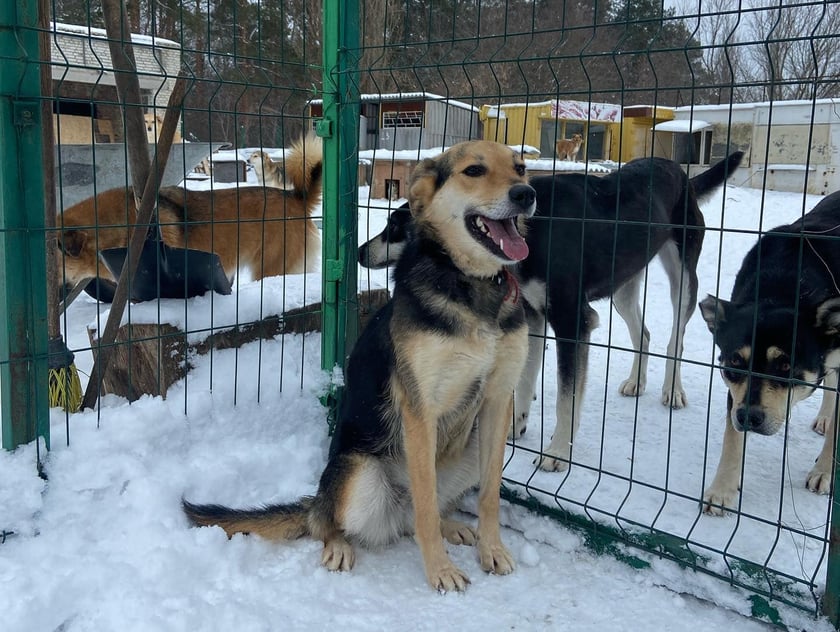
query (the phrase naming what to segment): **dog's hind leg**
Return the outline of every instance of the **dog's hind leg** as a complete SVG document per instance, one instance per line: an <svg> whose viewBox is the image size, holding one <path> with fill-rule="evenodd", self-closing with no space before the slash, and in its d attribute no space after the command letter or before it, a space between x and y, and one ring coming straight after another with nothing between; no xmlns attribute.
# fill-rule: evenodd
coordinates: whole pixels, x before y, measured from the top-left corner
<svg viewBox="0 0 840 632"><path fill-rule="evenodd" d="M527 428L530 408L536 394L536 381L544 359L546 327L545 318L539 314L533 313L528 316L529 331L528 344L528 353L525 367L521 375L515 391L514 404L514 418L509 438L517 438L522 436Z"/></svg>
<svg viewBox="0 0 840 632"><path fill-rule="evenodd" d="M822 401L821 406L814 421L811 426L814 431L821 435L825 435L830 423L837 417L837 401L838 371L835 369L826 374L823 385Z"/></svg>
<svg viewBox="0 0 840 632"><path fill-rule="evenodd" d="M667 349L667 358L661 400L664 405L677 409L685 407L688 402L681 380L681 359L683 351L683 339L687 323L693 313L696 303L698 282L693 265L683 265L677 245L672 241L667 241L658 254L668 276L673 313L672 329Z"/></svg>
<svg viewBox="0 0 840 632"><path fill-rule="evenodd" d="M556 426L549 446L542 457L538 459L540 469L547 471L564 471L569 467L573 443L578 430L586 380L590 337L592 332L598 325L598 313L585 303L580 310L580 321L577 334L573 331L564 333L560 323L553 319L552 326L557 337L558 387L556 406Z"/></svg>
<svg viewBox="0 0 840 632"><path fill-rule="evenodd" d="M619 391L623 396L639 396L645 391L650 334L643 321L642 312L639 303L640 285L644 274L643 270L616 290L612 299L617 312L625 322L636 354L634 358L629 377L620 384Z"/></svg>

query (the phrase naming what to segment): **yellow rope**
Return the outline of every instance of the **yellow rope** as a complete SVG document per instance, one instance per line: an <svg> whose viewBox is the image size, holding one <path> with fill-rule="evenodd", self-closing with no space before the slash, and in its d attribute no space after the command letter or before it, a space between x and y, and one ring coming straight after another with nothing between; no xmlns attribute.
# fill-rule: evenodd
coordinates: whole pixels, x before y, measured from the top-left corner
<svg viewBox="0 0 840 632"><path fill-rule="evenodd" d="M81 406L83 394L79 376L75 363L68 366L55 369L49 369L49 403L50 407L61 407L66 411L72 413L78 411Z"/></svg>

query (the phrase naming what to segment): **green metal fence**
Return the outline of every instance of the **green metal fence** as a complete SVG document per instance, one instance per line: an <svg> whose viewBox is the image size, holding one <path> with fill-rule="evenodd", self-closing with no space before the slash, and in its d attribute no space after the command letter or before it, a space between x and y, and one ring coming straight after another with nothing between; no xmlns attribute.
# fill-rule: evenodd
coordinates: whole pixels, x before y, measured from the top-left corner
<svg viewBox="0 0 840 632"><path fill-rule="evenodd" d="M296 2L133 3L128 15L140 55L152 65L139 70L147 112L161 112L179 68L192 79L181 115L181 133L196 144L231 143L235 152L215 155L208 187L221 191L221 171L232 163L234 188L255 183L246 165L249 150L286 148L299 133L314 128L324 147L322 236L321 306L309 309L320 317L322 369L340 368L357 335L367 289L389 286L387 271L371 272L357 267L356 246L381 231L389 212L403 202L407 175L420 156L468 138L493 138L523 151L532 173L582 172L597 178L633 158L657 155L673 158L693 175L736 148L748 152L741 172L709 206L700 293L726 294L745 249L781 218L765 198L786 191L784 221L792 221L825 194L840 188L837 174L840 8L829 1L727 3L719 0L675 3L635 0L570 3L559 1L453 2L377 0ZM653 265L644 277L642 310L653 334L648 393L638 399L618 397L616 372L625 373L634 352L608 301L597 303L602 325L591 342L589 377L580 432L568 471L543 473L534 464L548 445L555 421L554 336L547 331L543 373L527 434L508 446L503 496L581 532L593 547L645 568L660 558L731 585L736 595L751 602L755 616L784 624L786 608L827 615L840 626L840 569L834 500L804 491L802 454L812 458L814 440L792 428L772 438L750 438L743 506L726 519L702 515L700 501L717 462L725 397L711 338L696 313L687 329L683 372L691 377L686 410L662 408L654 391L666 360L660 314L671 311L665 283ZM102 56L99 8L68 0L50 3L54 24L39 28L37 3L27 0L0 8L0 282L0 397L4 449L44 437L49 448L48 365L45 237L42 172L25 166L41 163L42 94L39 88L38 34L46 32L52 45L52 96L48 99L58 128L58 204L78 179L62 160L64 145L87 144L101 152L100 141L124 139L110 62ZM127 384L140 379L131 370L132 345L182 343L189 353L213 352L219 327L185 319L194 327L130 334L115 344L127 350ZM78 342L90 314L71 307L62 317L62 330L80 365L99 352L98 342ZM263 332L289 316L285 287L281 309L233 320L238 332ZM576 163L554 160L555 141L581 132L585 143ZM238 367L234 380L276 383L252 367ZM86 119L87 141L66 143L79 119ZM174 160L189 177L194 166L183 150ZM686 571L679 590L693 591ZM156 378L161 383L165 361L159 357ZM180 48L173 68L165 55ZM93 194L103 186L93 178Z"/></svg>

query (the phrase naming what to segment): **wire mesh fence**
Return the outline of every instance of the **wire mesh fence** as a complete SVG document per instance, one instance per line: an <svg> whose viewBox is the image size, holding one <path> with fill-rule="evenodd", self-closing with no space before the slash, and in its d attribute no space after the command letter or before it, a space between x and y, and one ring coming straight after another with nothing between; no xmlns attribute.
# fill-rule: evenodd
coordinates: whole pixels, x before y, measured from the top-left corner
<svg viewBox="0 0 840 632"><path fill-rule="evenodd" d="M66 305L59 318L61 334L86 385L103 343L116 349L102 391L134 400L147 393L182 397L184 412L203 411L202 392L223 393L235 403L274 397L274 391L305 388L306 367L317 357L325 370L343 364L362 319L379 304L390 285L389 268L357 264L357 249L405 216L410 173L419 160L463 140L482 138L503 142L522 154L533 178L559 179L561 188L541 195L543 214L530 225L531 260L520 272L521 295L536 316L530 333L534 399L523 381L505 464L504 496L582 530L595 546L644 566L661 556L730 584L752 601L755 615L783 622L785 607L837 617L836 552L832 550L832 494L834 484L833 451L838 387L828 371L837 367L838 338L830 304L817 314L811 293L823 303L837 297L838 222L791 231L798 246L792 260L772 253L756 264L775 283L791 288L791 277L819 285L792 303L794 319L769 343L757 333L776 303L752 311L749 335L727 352L711 332L724 317L699 314L694 305L708 294L728 300L747 252L772 228L793 223L840 187L838 93L840 10L833 2L599 0L595 2L454 2L373 0L358 2L132 2L126 13L149 144L153 156L176 77L183 70L189 83L155 211L164 242L220 255L233 293L130 304L115 342L101 341L117 276L105 269L98 251L128 245L135 211L128 157L128 133L100 4L58 0L49 3L49 25L16 24L16 33L49 38L50 94L23 94L47 62L9 42L3 57L29 69L28 82L6 81L4 96L49 104L54 125L55 168L43 176L57 194L54 230L33 209L27 226L16 225L12 189L26 190L26 129L11 109L4 113L16 147L3 198L4 273L24 285L9 285L2 303L11 324L42 273L10 256L22 231L55 241L59 254L54 283ZM38 369L50 355L41 341L17 351L13 332L2 346L4 447L15 442L8 418L12 401L35 407L41 393L33 372L17 396L19 357ZM750 424L759 409L783 423L746 434L746 450L730 436L742 402ZM701 216L688 221L693 205L656 159L671 160L687 173L700 198ZM702 175L737 150L745 154L710 187ZM677 589L707 597L706 583L675 573ZM830 448L814 483L814 460L824 440L809 427L815 419ZM388 231L384 261L394 262L402 236ZM815 349L793 334L820 325ZM316 132L324 147L293 146L306 132ZM703 502L727 504L726 516L709 515ZM309 159L323 151L323 171L314 176ZM719 461L736 476L717 486ZM62 440L71 441L73 414L66 412ZM830 271L813 281L809 263ZM621 169L641 158L638 173ZM629 219L623 213L632 206L643 215Z"/></svg>

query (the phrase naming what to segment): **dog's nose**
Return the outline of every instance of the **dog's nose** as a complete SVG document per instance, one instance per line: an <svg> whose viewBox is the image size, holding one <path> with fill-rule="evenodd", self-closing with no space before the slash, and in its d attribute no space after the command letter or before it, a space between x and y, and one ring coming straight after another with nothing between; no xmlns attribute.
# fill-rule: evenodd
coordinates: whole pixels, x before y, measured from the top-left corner
<svg viewBox="0 0 840 632"><path fill-rule="evenodd" d="M754 408L739 408L736 412L736 418L739 424L745 432L761 427L764 423L765 419L765 415L760 409Z"/></svg>
<svg viewBox="0 0 840 632"><path fill-rule="evenodd" d="M527 211L535 201L535 191L531 186L524 184L520 184L512 187L509 191L509 198L514 204Z"/></svg>

